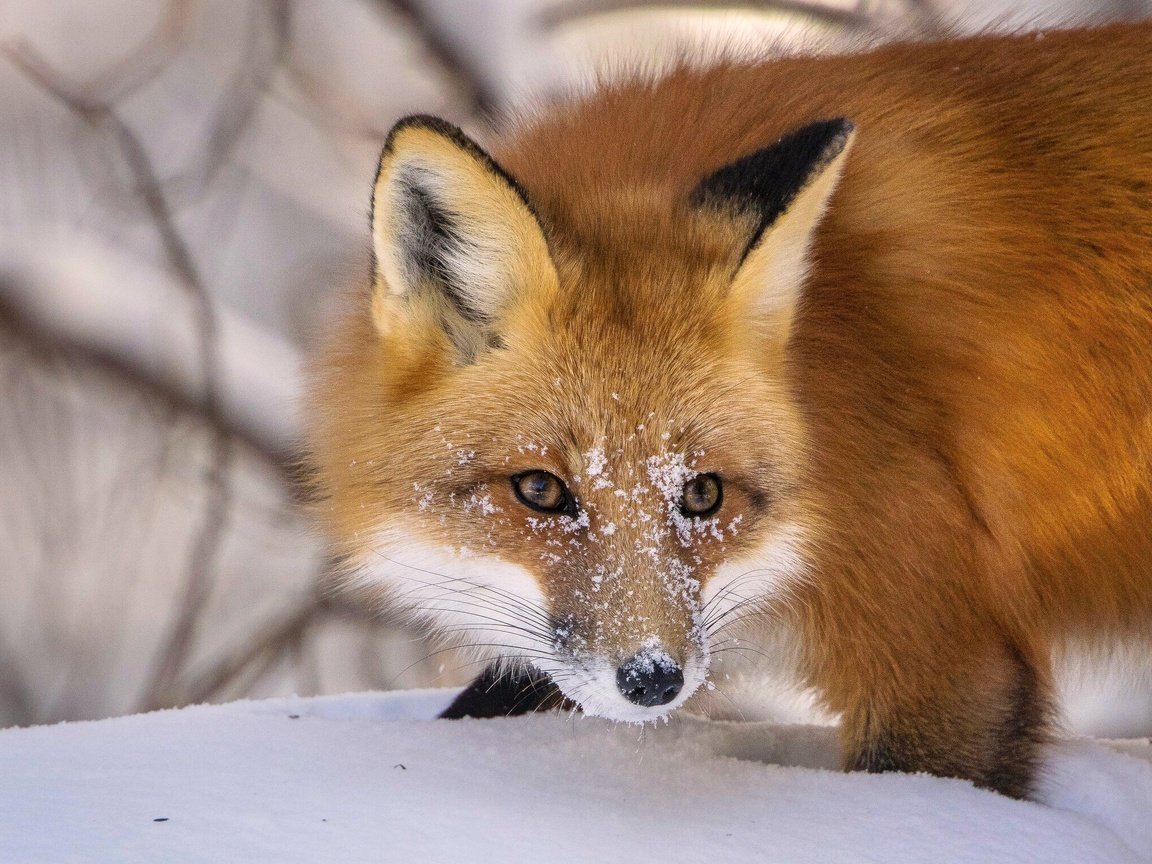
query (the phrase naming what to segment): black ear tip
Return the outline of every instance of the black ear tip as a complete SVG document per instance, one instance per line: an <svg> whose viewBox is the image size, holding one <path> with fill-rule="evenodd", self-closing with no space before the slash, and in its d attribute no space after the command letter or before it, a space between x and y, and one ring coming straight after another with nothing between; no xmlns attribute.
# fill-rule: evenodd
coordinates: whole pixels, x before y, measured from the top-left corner
<svg viewBox="0 0 1152 864"><path fill-rule="evenodd" d="M429 131L451 142L461 151L480 161L492 171L501 177L528 203L525 195L513 178L474 140L458 126L437 116L424 114L414 114L402 118L395 123L387 136L381 153L377 176L377 180L386 157L394 152L396 140L405 131L411 129L421 129Z"/></svg>
<svg viewBox="0 0 1152 864"><path fill-rule="evenodd" d="M818 173L826 169L844 152L855 129L854 123L845 116L813 121L791 131L767 147L744 156L722 167L703 179L693 192L690 199L693 204L717 206L737 214L755 213L760 217L753 240L788 208L794 199Z"/></svg>
<svg viewBox="0 0 1152 864"><path fill-rule="evenodd" d="M818 130L822 130L829 134L848 134L854 129L855 125L851 119L841 116L812 121L799 129Z"/></svg>
<svg viewBox="0 0 1152 864"><path fill-rule="evenodd" d="M816 140L822 140L825 152L829 157L833 157L841 152L847 144L856 127L850 119L843 117L838 117L812 123L795 133L802 135L807 134Z"/></svg>
<svg viewBox="0 0 1152 864"><path fill-rule="evenodd" d="M383 149L385 153L392 151L396 138L403 132L412 128L426 129L457 141L468 138L461 129L448 121L434 115L422 114L414 114L403 117L394 123L385 140Z"/></svg>

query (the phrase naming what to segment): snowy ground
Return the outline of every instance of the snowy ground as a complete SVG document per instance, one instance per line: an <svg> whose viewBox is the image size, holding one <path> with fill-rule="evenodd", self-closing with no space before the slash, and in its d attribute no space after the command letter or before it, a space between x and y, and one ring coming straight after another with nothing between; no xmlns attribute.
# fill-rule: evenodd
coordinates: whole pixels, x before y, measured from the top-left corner
<svg viewBox="0 0 1152 864"><path fill-rule="evenodd" d="M1152 862L1152 746L1147 742L1071 742L1054 749L1044 786L1045 806L1008 800L961 783L924 776L842 774L824 769L836 761L829 728L708 722L687 717L653 728L618 726L587 718L552 715L489 721L428 721L451 695L447 690L234 703L84 723L0 731L0 859L4 864L256 862L595 862L913 862L1078 862Z"/></svg>

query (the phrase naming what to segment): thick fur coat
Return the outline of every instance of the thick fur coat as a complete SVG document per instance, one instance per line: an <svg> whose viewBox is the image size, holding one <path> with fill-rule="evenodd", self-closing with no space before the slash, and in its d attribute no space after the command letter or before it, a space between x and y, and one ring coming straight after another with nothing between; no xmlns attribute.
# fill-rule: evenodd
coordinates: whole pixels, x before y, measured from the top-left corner
<svg viewBox="0 0 1152 864"><path fill-rule="evenodd" d="M445 123L417 117L399 125L388 142L375 192L373 291L340 326L317 368L310 437L323 518L352 574L450 633L464 627L471 638L550 676L564 696L593 712L639 721L680 705L702 681L727 625L755 613L754 628L790 634L801 680L841 717L846 767L957 775L1011 795L1027 796L1051 717L1051 654L1064 641L1148 638L1152 619L1152 25L1138 25L888 46L863 54L676 69L658 79L620 82L522 123L485 152ZM638 656L679 669L683 690L655 708L615 691L623 664ZM534 512L515 483L537 471L559 480L568 511ZM706 520L684 509L686 484L706 475L723 482L723 502Z"/></svg>

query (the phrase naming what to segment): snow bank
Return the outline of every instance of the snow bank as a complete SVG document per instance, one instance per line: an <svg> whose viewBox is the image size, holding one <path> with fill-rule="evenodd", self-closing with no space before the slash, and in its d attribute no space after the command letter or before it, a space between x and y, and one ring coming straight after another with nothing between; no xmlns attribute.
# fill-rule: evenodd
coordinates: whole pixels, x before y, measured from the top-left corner
<svg viewBox="0 0 1152 864"><path fill-rule="evenodd" d="M657 727L618 726L589 718L552 715L488 721L428 721L453 695L445 690L247 702L107 720L0 732L0 862L20 864L203 862L597 862L907 862L1148 862L1152 857L1152 749L1147 742L1125 742L1120 748L1079 740L1054 748L1044 787L1046 806L1011 801L958 782L921 776L843 774L822 769L835 763L832 731L823 727L716 723L685 717Z"/></svg>

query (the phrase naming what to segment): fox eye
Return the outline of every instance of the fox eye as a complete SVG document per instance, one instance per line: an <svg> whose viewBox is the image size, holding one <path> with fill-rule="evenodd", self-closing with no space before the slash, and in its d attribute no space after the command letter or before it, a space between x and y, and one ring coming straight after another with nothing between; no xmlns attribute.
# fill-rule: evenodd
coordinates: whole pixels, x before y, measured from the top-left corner
<svg viewBox="0 0 1152 864"><path fill-rule="evenodd" d="M723 498L721 481L718 475L707 473L698 475L684 484L681 506L682 513L687 516L704 517L711 515L719 509Z"/></svg>
<svg viewBox="0 0 1152 864"><path fill-rule="evenodd" d="M513 489L519 501L533 510L550 513L570 512L574 507L567 489L562 481L551 473L541 470L532 470L510 477Z"/></svg>

